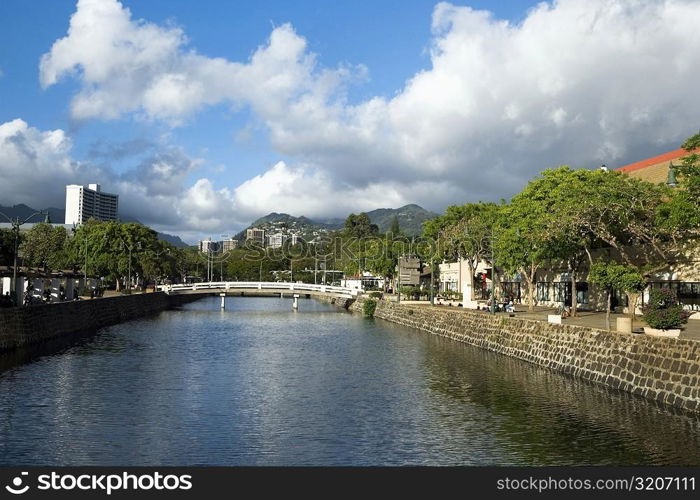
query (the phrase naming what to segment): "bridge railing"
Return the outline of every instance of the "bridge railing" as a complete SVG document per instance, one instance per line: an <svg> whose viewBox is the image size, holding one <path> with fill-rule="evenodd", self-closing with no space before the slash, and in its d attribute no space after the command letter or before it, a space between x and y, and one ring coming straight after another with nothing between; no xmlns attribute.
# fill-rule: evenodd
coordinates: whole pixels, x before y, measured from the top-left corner
<svg viewBox="0 0 700 500"><path fill-rule="evenodd" d="M219 282L205 282L186 284L158 285L157 289L168 293L181 291L202 290L213 289L220 290L253 289L284 292L288 291L313 292L354 296L361 294L363 290L336 286L302 283L280 282L231 282L221 281Z"/></svg>

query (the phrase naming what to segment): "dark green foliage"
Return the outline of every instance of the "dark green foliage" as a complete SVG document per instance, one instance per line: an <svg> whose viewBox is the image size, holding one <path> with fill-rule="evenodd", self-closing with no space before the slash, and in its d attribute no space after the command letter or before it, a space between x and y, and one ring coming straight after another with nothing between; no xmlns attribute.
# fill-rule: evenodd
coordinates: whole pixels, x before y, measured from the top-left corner
<svg viewBox="0 0 700 500"><path fill-rule="evenodd" d="M8 266L13 265L14 260L15 236L15 232L12 230L0 229L0 265ZM20 239L23 237L20 233Z"/></svg>
<svg viewBox="0 0 700 500"><path fill-rule="evenodd" d="M358 238L364 238L374 236L378 234L379 230L377 225L371 223L369 216L365 213L361 213L357 215L351 213L347 218L344 225L344 231L347 236Z"/></svg>
<svg viewBox="0 0 700 500"><path fill-rule="evenodd" d="M369 318L373 318L377 305L377 301L373 299L368 299L363 302L363 314L364 316Z"/></svg>
<svg viewBox="0 0 700 500"><path fill-rule="evenodd" d="M670 289L664 288L659 289L653 289L650 293L648 305L643 308L643 318L651 328L666 330L679 328L688 321L689 313L683 310L682 306L679 304L675 295Z"/></svg>
<svg viewBox="0 0 700 500"><path fill-rule="evenodd" d="M369 296L373 298L380 299L382 296L383 295L382 292L376 291L374 291L370 293Z"/></svg>
<svg viewBox="0 0 700 500"><path fill-rule="evenodd" d="M414 286L401 286L399 290L402 296L403 296L407 299L415 300L419 300L421 294L421 290Z"/></svg>
<svg viewBox="0 0 700 500"><path fill-rule="evenodd" d="M398 217L396 215L392 218L391 225L389 231L390 235L397 236L401 234L401 232Z"/></svg>
<svg viewBox="0 0 700 500"><path fill-rule="evenodd" d="M599 262L594 263L590 268L589 277L589 281L606 289L618 289L626 293L630 293L641 292L645 287L645 282L642 276L638 270L632 267L619 264L612 262Z"/></svg>

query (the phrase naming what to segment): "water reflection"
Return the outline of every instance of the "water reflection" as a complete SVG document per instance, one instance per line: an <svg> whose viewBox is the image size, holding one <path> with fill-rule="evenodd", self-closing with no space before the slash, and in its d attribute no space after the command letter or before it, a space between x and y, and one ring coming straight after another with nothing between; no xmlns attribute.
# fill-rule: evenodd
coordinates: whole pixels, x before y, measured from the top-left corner
<svg viewBox="0 0 700 500"><path fill-rule="evenodd" d="M608 464L665 464L694 465L700 463L698 419L675 414L639 398L599 387L498 355L377 320L367 320L315 301L302 300L298 312L291 311L291 300L272 298L228 298L226 312L220 312L218 298L211 298L146 319L111 327L50 354L15 358L0 375L0 463L48 465L289 465Z"/></svg>

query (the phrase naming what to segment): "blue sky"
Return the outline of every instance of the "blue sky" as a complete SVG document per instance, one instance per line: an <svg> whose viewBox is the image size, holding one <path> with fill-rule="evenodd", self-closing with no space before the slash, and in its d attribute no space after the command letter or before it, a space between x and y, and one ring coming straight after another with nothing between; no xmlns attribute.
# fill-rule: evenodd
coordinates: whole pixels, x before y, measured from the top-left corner
<svg viewBox="0 0 700 500"><path fill-rule="evenodd" d="M62 205L65 183L101 182L106 190L120 193L121 210L161 230L178 233L191 240L211 232L234 232L270 210L320 217L416 202L438 212L449 204L511 196L540 170L562 164L591 168L601 164L620 165L675 148L700 127L694 89L700 75L700 39L695 28L700 18L698 2L675 0L568 0L538 4L524 1L439 3L424 1L246 1L126 0L36 1L4 0L0 5L0 204Z"/></svg>

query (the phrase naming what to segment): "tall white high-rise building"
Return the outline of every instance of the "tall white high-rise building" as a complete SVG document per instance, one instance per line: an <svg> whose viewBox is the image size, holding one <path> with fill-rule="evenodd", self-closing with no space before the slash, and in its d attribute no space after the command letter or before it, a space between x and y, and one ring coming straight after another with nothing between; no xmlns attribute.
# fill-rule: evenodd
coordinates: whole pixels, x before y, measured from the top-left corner
<svg viewBox="0 0 700 500"><path fill-rule="evenodd" d="M65 219L65 224L81 224L91 218L102 220L117 220L118 214L118 195L102 192L100 184L90 184L86 187L81 185L66 185L66 192Z"/></svg>

